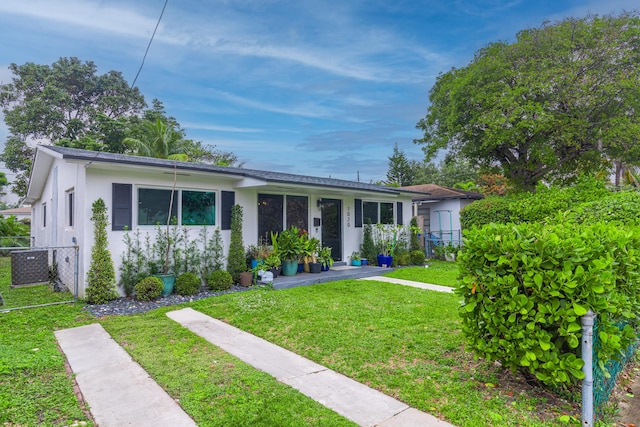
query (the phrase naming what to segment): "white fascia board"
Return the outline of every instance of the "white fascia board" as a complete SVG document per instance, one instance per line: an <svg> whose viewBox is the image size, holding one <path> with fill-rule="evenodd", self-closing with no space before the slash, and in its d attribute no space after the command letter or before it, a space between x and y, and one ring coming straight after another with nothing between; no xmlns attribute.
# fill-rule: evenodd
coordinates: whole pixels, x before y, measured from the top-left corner
<svg viewBox="0 0 640 427"><path fill-rule="evenodd" d="M234 184L234 188L246 188L263 187L268 185L267 181L250 177L244 177L236 183Z"/></svg>

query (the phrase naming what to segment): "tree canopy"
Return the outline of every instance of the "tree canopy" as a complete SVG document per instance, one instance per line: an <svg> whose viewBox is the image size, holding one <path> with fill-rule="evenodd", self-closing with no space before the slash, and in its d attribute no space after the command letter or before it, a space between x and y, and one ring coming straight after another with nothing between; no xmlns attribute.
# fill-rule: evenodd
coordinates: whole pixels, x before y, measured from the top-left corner
<svg viewBox="0 0 640 427"><path fill-rule="evenodd" d="M58 145L91 150L172 158L231 166L238 162L234 153L220 151L196 141L187 139L185 132L174 118L167 115L161 102L154 99L152 108L147 110L144 98L137 88L131 88L120 72L110 71L102 75L98 74L96 65L90 61L83 62L76 58L61 58L51 66L28 63L21 65L12 64L8 67L14 75L11 83L0 85L0 106L10 133L0 159L16 176L11 189L18 195L26 194L34 147L37 143Z"/></svg>
<svg viewBox="0 0 640 427"><path fill-rule="evenodd" d="M501 172L517 188L532 190L540 180L561 181L573 178L583 171L603 170L618 164L640 164L640 117L637 113L640 100L640 19L636 13L625 13L618 16L591 16L581 19L570 19L519 32L515 43L493 43L479 50L469 65L439 75L429 97L431 102L426 115L416 126L424 132L423 138L413 142L422 144L428 160L441 149L448 149L452 155L467 159L481 166Z"/></svg>

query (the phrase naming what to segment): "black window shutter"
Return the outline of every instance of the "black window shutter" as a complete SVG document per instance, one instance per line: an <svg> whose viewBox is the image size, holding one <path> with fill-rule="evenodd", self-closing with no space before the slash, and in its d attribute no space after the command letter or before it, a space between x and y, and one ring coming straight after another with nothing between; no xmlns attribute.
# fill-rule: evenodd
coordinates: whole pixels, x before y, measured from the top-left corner
<svg viewBox="0 0 640 427"><path fill-rule="evenodd" d="M132 184L122 184L112 183L112 202L113 206L112 211L112 230L124 230L125 228L132 229Z"/></svg>
<svg viewBox="0 0 640 427"><path fill-rule="evenodd" d="M398 225L403 225L403 202L397 202L397 207L396 212L397 218L396 220Z"/></svg>
<svg viewBox="0 0 640 427"><path fill-rule="evenodd" d="M231 214L232 208L235 203L235 192L223 191L221 193L221 206L220 210L221 214L221 230L231 230Z"/></svg>
<svg viewBox="0 0 640 427"><path fill-rule="evenodd" d="M355 202L354 211L354 227L358 228L362 228L363 224L362 209L362 200L360 199L355 199L354 202Z"/></svg>

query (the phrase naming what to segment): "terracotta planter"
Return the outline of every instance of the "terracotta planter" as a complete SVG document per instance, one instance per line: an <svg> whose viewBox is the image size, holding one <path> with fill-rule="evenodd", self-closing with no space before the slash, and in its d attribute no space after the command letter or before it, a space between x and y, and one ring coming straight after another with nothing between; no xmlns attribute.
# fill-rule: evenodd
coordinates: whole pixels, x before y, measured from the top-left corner
<svg viewBox="0 0 640 427"><path fill-rule="evenodd" d="M240 274L240 282L241 286L248 287L252 285L253 279L253 273L251 272L243 272L241 273Z"/></svg>

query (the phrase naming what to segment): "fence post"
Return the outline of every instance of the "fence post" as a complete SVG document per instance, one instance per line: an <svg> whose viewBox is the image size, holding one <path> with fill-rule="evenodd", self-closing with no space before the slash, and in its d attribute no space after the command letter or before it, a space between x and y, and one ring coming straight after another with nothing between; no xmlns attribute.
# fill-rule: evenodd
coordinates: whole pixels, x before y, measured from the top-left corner
<svg viewBox="0 0 640 427"><path fill-rule="evenodd" d="M586 377L582 381L582 426L587 427L592 427L594 422L594 414L593 375L593 330L595 315L591 309L581 318L582 328L582 357L584 364L582 369Z"/></svg>
<svg viewBox="0 0 640 427"><path fill-rule="evenodd" d="M74 258L74 265L75 263L74 270L74 299L78 300L76 299L78 298L79 274L79 247L77 243L77 239L73 236L72 241L74 245L74 253L75 251Z"/></svg>

